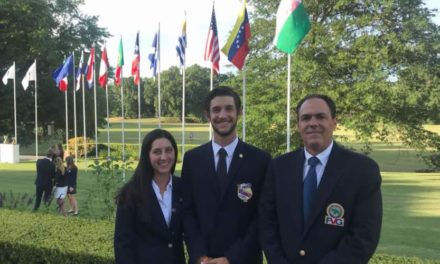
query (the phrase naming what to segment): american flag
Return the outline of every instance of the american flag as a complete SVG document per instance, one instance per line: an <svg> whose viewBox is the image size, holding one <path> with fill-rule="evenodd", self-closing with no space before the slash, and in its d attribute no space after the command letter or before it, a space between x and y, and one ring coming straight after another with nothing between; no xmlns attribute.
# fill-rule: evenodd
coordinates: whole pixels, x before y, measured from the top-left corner
<svg viewBox="0 0 440 264"><path fill-rule="evenodd" d="M205 49L204 60L207 61L211 61L212 63L213 72L217 75L219 71L219 65L220 57L217 27L216 23L215 10L213 6L210 26L207 38Z"/></svg>

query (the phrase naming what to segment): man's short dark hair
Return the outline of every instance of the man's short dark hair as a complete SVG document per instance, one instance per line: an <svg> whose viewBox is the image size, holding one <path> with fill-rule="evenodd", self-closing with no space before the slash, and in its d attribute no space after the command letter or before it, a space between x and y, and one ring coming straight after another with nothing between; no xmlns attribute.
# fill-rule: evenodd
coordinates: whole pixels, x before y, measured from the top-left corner
<svg viewBox="0 0 440 264"><path fill-rule="evenodd" d="M334 118L336 117L336 106L334 102L329 96L321 94L310 94L301 99L298 103L296 107L296 110L297 120L299 120L299 111L304 102L310 99L316 98L324 100L330 109L331 117Z"/></svg>
<svg viewBox="0 0 440 264"><path fill-rule="evenodd" d="M220 86L210 91L210 92L206 97L204 103L204 108L207 113L211 112L210 111L210 104L212 100L216 97L221 96L229 96L233 97L236 109L239 112L241 108L241 101L239 96L237 92L234 91L231 87L225 86Z"/></svg>

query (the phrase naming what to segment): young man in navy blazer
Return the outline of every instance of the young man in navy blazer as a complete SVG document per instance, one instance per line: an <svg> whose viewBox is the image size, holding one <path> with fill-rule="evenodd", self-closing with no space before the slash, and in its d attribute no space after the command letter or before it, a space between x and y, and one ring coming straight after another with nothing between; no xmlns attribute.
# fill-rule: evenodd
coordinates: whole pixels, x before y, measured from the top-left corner
<svg viewBox="0 0 440 264"><path fill-rule="evenodd" d="M381 178L378 166L374 161L367 157L344 149L333 142L333 132L337 125L335 104L328 96L315 94L307 96L299 102L296 109L297 117L297 128L303 140L304 147L276 158L269 165L260 205L260 229L262 246L269 264L308 263L367 263L375 251L379 240L382 218Z"/></svg>
<svg viewBox="0 0 440 264"><path fill-rule="evenodd" d="M259 243L258 224L258 204L267 166L270 160L269 154L238 139L235 128L241 111L241 103L238 94L229 87L220 87L211 91L205 100L205 115L210 122L214 131L212 141L187 152L184 157L182 173L184 208L184 233L189 255L189 264L199 263L212 264L262 264L262 254Z"/></svg>

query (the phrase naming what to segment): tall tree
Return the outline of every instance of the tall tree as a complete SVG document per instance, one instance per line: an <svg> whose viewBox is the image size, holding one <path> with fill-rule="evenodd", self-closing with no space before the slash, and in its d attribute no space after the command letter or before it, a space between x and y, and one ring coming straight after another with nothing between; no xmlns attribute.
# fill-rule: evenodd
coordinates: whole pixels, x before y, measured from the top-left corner
<svg viewBox="0 0 440 264"><path fill-rule="evenodd" d="M17 71L17 114L20 143L25 144L33 141L33 135L27 132L32 130L34 120L33 99L33 85L25 92L21 87L20 82L23 75L35 58L37 60L39 125L45 132L48 124L54 124L56 128L63 129L65 120L64 113L64 95L58 91L51 76L54 69L58 67L66 56L75 51L79 55L82 48L89 49L93 43L99 43L109 35L107 31L97 26L97 17L84 15L78 10L83 1L76 0L43 0L25 1L5 0L0 2L0 71L4 71L12 61L16 61ZM2 89L0 91L0 104L6 106L0 109L0 134L9 134L13 129L12 116L9 109L12 108L12 89ZM94 131L93 119L89 118L90 123L86 126ZM68 82L73 84L73 77Z"/></svg>
<svg viewBox="0 0 440 264"><path fill-rule="evenodd" d="M346 127L355 131L358 138L368 144L368 140L373 136L385 141L396 135L408 145L422 149L430 146L437 150L440 145L439 137L422 128L427 122L438 121L439 106L440 48L440 28L430 20L433 16L433 11L424 7L422 1L392 0L387 1L377 0L353 1L345 0L303 1L309 14L312 25L312 29L292 56L292 112L296 102L306 94L315 93L324 93L330 95L337 102L339 123ZM285 113L286 98L286 56L275 50L272 42L275 31L275 15L279 1L271 0L255 0L251 2L253 9L251 16L253 35L250 46L251 53L247 65L248 112L249 130L248 140L276 154L284 153L285 148L286 128ZM293 131L292 140L293 145L299 146L300 142L298 135ZM292 115L291 125L295 126L296 116Z"/></svg>

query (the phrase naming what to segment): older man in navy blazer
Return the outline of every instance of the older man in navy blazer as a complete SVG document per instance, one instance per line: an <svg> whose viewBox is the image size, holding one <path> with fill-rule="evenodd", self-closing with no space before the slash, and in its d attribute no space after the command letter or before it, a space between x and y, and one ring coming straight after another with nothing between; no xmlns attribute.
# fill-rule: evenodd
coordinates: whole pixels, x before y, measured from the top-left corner
<svg viewBox="0 0 440 264"><path fill-rule="evenodd" d="M259 243L258 224L258 204L266 170L270 159L269 154L238 139L235 128L241 111L241 103L238 94L229 87L220 87L211 91L205 101L205 115L210 122L214 131L213 140L186 153L184 157L182 172L184 209L185 213L184 222L185 241L188 247L189 263L222 264L257 264L262 263L262 254Z"/></svg>
<svg viewBox="0 0 440 264"><path fill-rule="evenodd" d="M328 96L315 94L307 96L297 104L297 128L303 139L304 147L274 159L269 166L260 205L260 228L262 245L269 264L308 263L367 263L375 251L379 240L382 217L381 179L379 169L376 163L368 157L344 149L333 142L333 132L337 125L335 104Z"/></svg>

